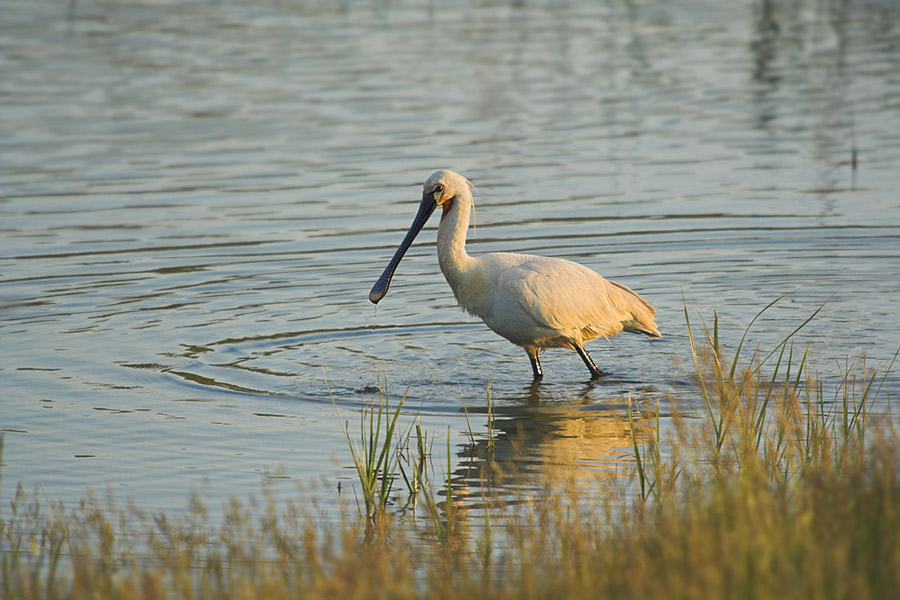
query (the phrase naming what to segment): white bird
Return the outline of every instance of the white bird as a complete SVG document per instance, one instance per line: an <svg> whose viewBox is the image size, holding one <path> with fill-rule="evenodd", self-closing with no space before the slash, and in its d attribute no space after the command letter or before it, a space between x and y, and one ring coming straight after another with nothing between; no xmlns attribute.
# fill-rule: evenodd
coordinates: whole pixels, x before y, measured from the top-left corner
<svg viewBox="0 0 900 600"><path fill-rule="evenodd" d="M590 371L592 380L603 375L584 348L583 343L599 337L609 338L625 331L660 338L654 318L655 312L652 306L626 286L608 280L586 267L568 260L513 253L491 253L471 257L464 248L473 200L470 181L453 171L439 170L427 179L417 214L408 232L387 267L370 292L369 301L377 304L386 294L395 270L416 236L437 207L443 208L437 235L437 250L440 267L460 306L471 314L480 317L490 329L511 342L524 348L531 362L535 381L543 377L539 353L546 348L561 347L576 350Z"/></svg>

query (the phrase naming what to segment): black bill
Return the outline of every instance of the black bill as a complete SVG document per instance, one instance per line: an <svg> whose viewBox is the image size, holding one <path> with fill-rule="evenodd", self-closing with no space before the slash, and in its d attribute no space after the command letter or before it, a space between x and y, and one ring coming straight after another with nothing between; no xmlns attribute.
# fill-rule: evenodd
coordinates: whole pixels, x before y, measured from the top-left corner
<svg viewBox="0 0 900 600"><path fill-rule="evenodd" d="M384 271L370 291L369 299L372 303L376 304L386 295L394 273L399 263L417 235L421 230L437 206L433 195L424 193L417 214L408 232Z"/></svg>

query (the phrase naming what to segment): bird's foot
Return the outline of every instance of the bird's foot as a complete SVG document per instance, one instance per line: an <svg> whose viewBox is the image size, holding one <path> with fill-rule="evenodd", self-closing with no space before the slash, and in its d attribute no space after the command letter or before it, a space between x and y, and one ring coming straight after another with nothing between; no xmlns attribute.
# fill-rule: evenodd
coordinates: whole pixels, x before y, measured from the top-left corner
<svg viewBox="0 0 900 600"><path fill-rule="evenodd" d="M609 375L610 373L603 371L599 369L592 369L591 372L591 380L593 381Z"/></svg>
<svg viewBox="0 0 900 600"><path fill-rule="evenodd" d="M591 380L595 380L608 374L599 369L595 364L585 349L580 344L576 344L574 347L591 373Z"/></svg>

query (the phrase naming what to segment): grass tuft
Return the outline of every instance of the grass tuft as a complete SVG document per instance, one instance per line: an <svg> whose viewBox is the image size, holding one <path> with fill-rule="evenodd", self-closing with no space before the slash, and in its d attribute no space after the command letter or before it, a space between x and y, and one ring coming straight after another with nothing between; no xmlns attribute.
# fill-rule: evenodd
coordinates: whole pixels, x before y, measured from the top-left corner
<svg viewBox="0 0 900 600"><path fill-rule="evenodd" d="M373 398L360 412L359 438L355 440L350 436L349 424L341 419L337 404L332 396L332 402L351 454L358 477L365 506L365 515L371 519L375 519L384 512L392 498L393 485L401 466L401 445L396 443L395 435L397 423L406 395L401 398L395 408L391 409L385 386L380 387L377 399ZM414 469L412 482L403 475L414 496L418 493L420 480L416 479L416 473ZM424 471L424 455L422 455L421 467ZM424 445L424 440L420 438L419 443ZM408 431L405 438L408 442Z"/></svg>

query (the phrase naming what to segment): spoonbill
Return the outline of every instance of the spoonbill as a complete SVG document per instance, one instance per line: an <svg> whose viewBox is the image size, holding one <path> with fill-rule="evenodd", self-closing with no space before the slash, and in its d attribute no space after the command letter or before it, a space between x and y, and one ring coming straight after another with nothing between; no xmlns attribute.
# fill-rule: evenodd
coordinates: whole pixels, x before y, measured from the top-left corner
<svg viewBox="0 0 900 600"><path fill-rule="evenodd" d="M543 349L558 347L573 349L579 354L594 379L604 375L584 348L583 343L599 337L609 338L623 331L643 334L653 338L661 337L654 319L655 309L627 286L610 281L583 265L563 259L505 252L470 256L464 247L473 202L471 184L466 178L450 170L438 170L426 180L420 205L411 227L384 271L370 291L369 300L376 304L385 297L396 268L417 235L438 205L443 209L437 235L437 250L440 267L459 305L469 313L478 317L493 331L525 350L530 360L535 381L544 377L539 356Z"/></svg>

